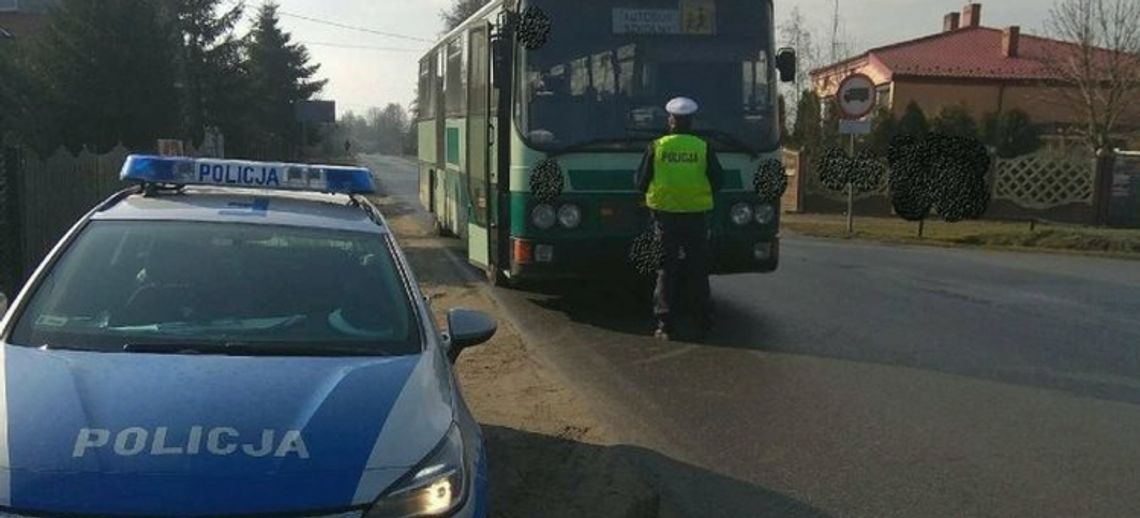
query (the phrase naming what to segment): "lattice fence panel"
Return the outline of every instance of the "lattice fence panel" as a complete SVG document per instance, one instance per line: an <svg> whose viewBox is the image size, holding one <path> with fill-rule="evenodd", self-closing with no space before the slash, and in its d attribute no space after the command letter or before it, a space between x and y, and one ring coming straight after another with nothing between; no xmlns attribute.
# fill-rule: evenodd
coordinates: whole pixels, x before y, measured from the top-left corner
<svg viewBox="0 0 1140 518"><path fill-rule="evenodd" d="M1008 200L1024 208L1037 209L1045 209L1072 204L1091 204L1093 200L1095 168L1091 159L1084 157L1071 157L1061 156L1054 153L1041 153L1018 158L998 160L996 167L994 198Z"/></svg>

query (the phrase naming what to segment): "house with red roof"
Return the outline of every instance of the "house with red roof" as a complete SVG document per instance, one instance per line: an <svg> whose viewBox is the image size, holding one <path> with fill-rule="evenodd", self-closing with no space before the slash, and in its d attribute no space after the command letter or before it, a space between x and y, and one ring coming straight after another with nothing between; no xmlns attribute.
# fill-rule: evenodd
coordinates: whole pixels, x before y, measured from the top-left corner
<svg viewBox="0 0 1140 518"><path fill-rule="evenodd" d="M811 76L814 90L823 99L833 98L843 78L853 73L862 73L871 77L877 86L878 106L888 108L895 117L900 117L910 102L916 102L930 118L949 105L965 105L979 121L985 114L1006 112L1016 109L1028 113L1035 123L1054 127L1082 124L1082 114L1056 92L1056 79L1043 62L1046 57L1068 49L1072 44L1056 40L1023 34L1019 27L991 28L982 25L982 4L970 3L959 13L945 15L942 32L921 38L872 49L856 57L812 71ZM1125 126L1140 127L1140 109L1123 121Z"/></svg>

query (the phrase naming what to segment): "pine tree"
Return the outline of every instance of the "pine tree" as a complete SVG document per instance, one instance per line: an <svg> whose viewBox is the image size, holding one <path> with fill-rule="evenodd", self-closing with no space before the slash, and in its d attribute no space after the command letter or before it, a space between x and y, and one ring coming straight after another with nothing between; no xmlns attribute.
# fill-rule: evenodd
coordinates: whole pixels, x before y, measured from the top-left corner
<svg viewBox="0 0 1140 518"><path fill-rule="evenodd" d="M309 52L304 45L292 42L292 36L281 29L277 3L267 2L259 8L251 33L247 39L248 71L254 123L254 145L260 150L254 154L275 156L279 158L289 155L288 150L300 143L301 129L295 118L295 106L300 102L309 100L323 89L328 80L313 80L320 65L311 65Z"/></svg>
<svg viewBox="0 0 1140 518"><path fill-rule="evenodd" d="M1040 131L1033 123L1029 115L1021 110L1015 109L1001 114L990 113L985 116L982 123L982 141L995 150L997 155L1002 158L1012 158L1037 151L1042 146Z"/></svg>
<svg viewBox="0 0 1140 518"><path fill-rule="evenodd" d="M912 101L906 106L905 111L898 124L898 134L913 137L922 137L928 134L930 130L925 114L919 105Z"/></svg>
<svg viewBox="0 0 1140 518"><path fill-rule="evenodd" d="M179 51L177 60L182 108L182 135L196 143L201 141L206 127L217 127L225 134L240 134L242 109L247 103L246 80L242 63L241 42L234 33L235 26L242 18L244 4L238 3L226 10L222 9L223 0L171 0L169 9L175 25Z"/></svg>
<svg viewBox="0 0 1140 518"><path fill-rule="evenodd" d="M966 106L962 104L944 106L937 116L931 123L931 130L944 135L965 138L976 139L980 136L977 123Z"/></svg>
<svg viewBox="0 0 1140 518"><path fill-rule="evenodd" d="M811 90L806 90L801 94L797 109L797 114L792 133L792 142L802 150L810 154L814 150L818 149L821 145L820 140L821 126L820 101L817 95Z"/></svg>
<svg viewBox="0 0 1140 518"><path fill-rule="evenodd" d="M34 106L38 133L37 145L44 151L61 144L74 148L86 145L102 150L121 142L134 149L153 149L156 139L174 136L177 120L178 100L172 63L175 50L169 37L170 27L161 18L158 3L147 0L63 0L59 8L50 15L47 29L30 53L31 72L36 83Z"/></svg>
<svg viewBox="0 0 1140 518"><path fill-rule="evenodd" d="M892 140L898 132L898 128L899 124L894 117L889 108L879 108L874 117L872 130L865 140L865 149L872 154L879 157L886 157Z"/></svg>

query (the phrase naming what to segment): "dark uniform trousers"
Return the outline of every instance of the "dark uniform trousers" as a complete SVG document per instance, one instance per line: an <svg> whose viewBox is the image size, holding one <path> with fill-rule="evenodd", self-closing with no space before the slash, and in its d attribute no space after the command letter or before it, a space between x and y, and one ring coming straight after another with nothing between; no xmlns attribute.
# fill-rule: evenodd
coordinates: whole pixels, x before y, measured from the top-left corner
<svg viewBox="0 0 1140 518"><path fill-rule="evenodd" d="M698 312L703 326L707 326L711 320L713 310L710 297L709 273L710 253L707 213L674 213L654 211L654 228L664 247L664 259L662 267L658 272L657 282L654 297L654 311L658 321L668 329L676 324L675 320L682 307L681 294L691 297L691 309Z"/></svg>

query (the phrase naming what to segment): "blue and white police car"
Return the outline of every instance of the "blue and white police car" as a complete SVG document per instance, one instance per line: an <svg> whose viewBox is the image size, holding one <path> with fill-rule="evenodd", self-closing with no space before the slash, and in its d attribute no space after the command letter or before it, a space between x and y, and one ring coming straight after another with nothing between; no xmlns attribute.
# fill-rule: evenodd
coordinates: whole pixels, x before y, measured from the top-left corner
<svg viewBox="0 0 1140 518"><path fill-rule="evenodd" d="M497 325L479 312L452 310L446 332L438 329L401 252L377 210L362 196L375 191L367 169L141 156L131 156L123 167L122 178L140 184L103 202L73 227L11 303L0 330L0 516L134 517L138 516L485 517L488 481L481 432L460 395L451 366L462 349L490 340Z"/></svg>

